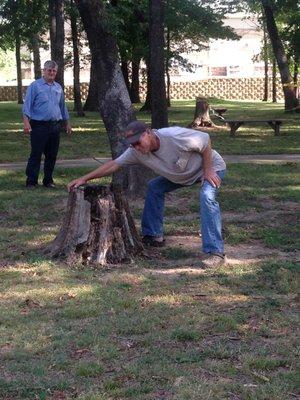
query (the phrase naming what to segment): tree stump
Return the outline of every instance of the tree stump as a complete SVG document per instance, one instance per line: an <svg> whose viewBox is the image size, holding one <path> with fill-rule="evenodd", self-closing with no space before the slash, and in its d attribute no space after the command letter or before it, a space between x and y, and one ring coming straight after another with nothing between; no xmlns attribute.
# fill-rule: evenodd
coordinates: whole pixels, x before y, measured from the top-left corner
<svg viewBox="0 0 300 400"><path fill-rule="evenodd" d="M60 231L55 239L45 251L52 257L63 259L69 263L75 262L81 260L83 264L97 264L102 266L108 264L115 264L131 260L134 256L139 254L143 249L137 230L126 199L119 188L97 185L83 185L69 193L67 208L64 220Z"/></svg>
<svg viewBox="0 0 300 400"><path fill-rule="evenodd" d="M196 129L202 127L213 127L215 126L211 120L210 118L209 111L209 105L206 99L201 97L200 97L196 99L196 105L193 122L188 127Z"/></svg>

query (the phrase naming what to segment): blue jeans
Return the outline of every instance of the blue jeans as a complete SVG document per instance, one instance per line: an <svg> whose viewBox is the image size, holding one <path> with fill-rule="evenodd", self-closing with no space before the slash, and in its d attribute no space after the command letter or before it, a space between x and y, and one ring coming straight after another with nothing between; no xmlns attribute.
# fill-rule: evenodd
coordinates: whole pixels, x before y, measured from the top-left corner
<svg viewBox="0 0 300 400"><path fill-rule="evenodd" d="M200 189L200 211L202 242L202 249L204 253L224 254L224 246L222 234L221 214L219 204L216 200L219 188L213 187L209 182L205 181ZM163 225L164 205L165 193L170 192L184 186L174 183L163 177L157 177L149 182L146 196L142 218L142 236L148 235L155 237L163 236ZM222 180L225 176L226 170L216 172Z"/></svg>
<svg viewBox="0 0 300 400"><path fill-rule="evenodd" d="M44 153L45 157L44 166L44 175L43 184L45 185L53 183L53 178L52 176L59 147L60 137L60 126L59 122L31 121L32 130L30 134L31 146L31 153L27 165L26 171L27 179L26 183L32 185L38 184L38 179L40 168L42 154Z"/></svg>

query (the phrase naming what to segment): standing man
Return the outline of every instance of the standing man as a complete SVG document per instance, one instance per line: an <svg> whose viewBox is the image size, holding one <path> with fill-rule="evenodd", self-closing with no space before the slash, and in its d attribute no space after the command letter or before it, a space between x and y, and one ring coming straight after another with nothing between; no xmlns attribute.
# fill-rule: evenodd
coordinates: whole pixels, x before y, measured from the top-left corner
<svg viewBox="0 0 300 400"><path fill-rule="evenodd" d="M23 114L24 134L30 134L31 146L31 152L28 161L26 171L27 178L26 183L26 187L30 189L36 188L38 184L38 179L42 154L45 154L43 185L48 188L55 188L52 176L59 147L61 121L63 121L68 135L70 135L72 131L69 121L69 115L65 103L63 89L55 80L57 72L58 66L55 61L45 61L43 72L43 77L31 83L27 90L23 108Z"/></svg>
<svg viewBox="0 0 300 400"><path fill-rule="evenodd" d="M112 174L122 167L131 164L142 164L150 168L159 176L149 182L142 218L142 228L143 242L147 245L159 247L164 244L163 231L164 198L166 193L181 187L198 184L200 188L200 212L202 239L202 249L205 256L201 263L205 267L212 267L225 264L224 245L221 230L221 215L219 205L215 198L226 171L226 166L224 160L216 151L211 149L210 136L206 133L182 127L172 127L155 130L148 127L143 121L133 121L126 127L125 137L130 147L119 157L106 163L90 173L69 183L67 188L70 190L84 184L90 180Z"/></svg>

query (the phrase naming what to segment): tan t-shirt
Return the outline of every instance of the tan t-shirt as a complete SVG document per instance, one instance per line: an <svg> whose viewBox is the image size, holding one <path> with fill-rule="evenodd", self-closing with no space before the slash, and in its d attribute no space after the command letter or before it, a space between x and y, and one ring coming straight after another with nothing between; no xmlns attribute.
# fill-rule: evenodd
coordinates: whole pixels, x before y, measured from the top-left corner
<svg viewBox="0 0 300 400"><path fill-rule="evenodd" d="M158 150L147 154L143 154L130 146L122 155L114 160L120 166L124 166L134 164L142 164L148 167L157 174L162 176L175 183L186 185L191 185L197 181L201 180L203 175L202 161L202 157L201 153L205 150L209 140L209 135L206 133L187 128L174 126L176 127L163 128L154 131L160 140L160 146ZM214 150L212 150L212 159L213 169L216 171L224 170L226 165L222 157Z"/></svg>

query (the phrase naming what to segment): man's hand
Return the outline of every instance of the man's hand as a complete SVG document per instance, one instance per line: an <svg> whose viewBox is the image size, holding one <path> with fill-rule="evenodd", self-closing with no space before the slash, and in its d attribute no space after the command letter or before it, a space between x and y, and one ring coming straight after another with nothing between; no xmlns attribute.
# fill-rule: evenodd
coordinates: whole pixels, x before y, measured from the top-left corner
<svg viewBox="0 0 300 400"><path fill-rule="evenodd" d="M72 128L69 122L67 122L65 127L67 135L70 136L72 133Z"/></svg>
<svg viewBox="0 0 300 400"><path fill-rule="evenodd" d="M210 171L205 171L203 176L203 180L204 180L208 181L211 185L218 188L219 187L221 183L221 179L220 178L214 170L208 170Z"/></svg>
<svg viewBox="0 0 300 400"><path fill-rule="evenodd" d="M32 129L30 123L28 119L24 119L24 125L23 130L24 134L28 135L28 133L29 135Z"/></svg>
<svg viewBox="0 0 300 400"><path fill-rule="evenodd" d="M82 178L78 178L70 182L67 186L69 192L73 189L74 189L86 183L87 181L86 179Z"/></svg>

